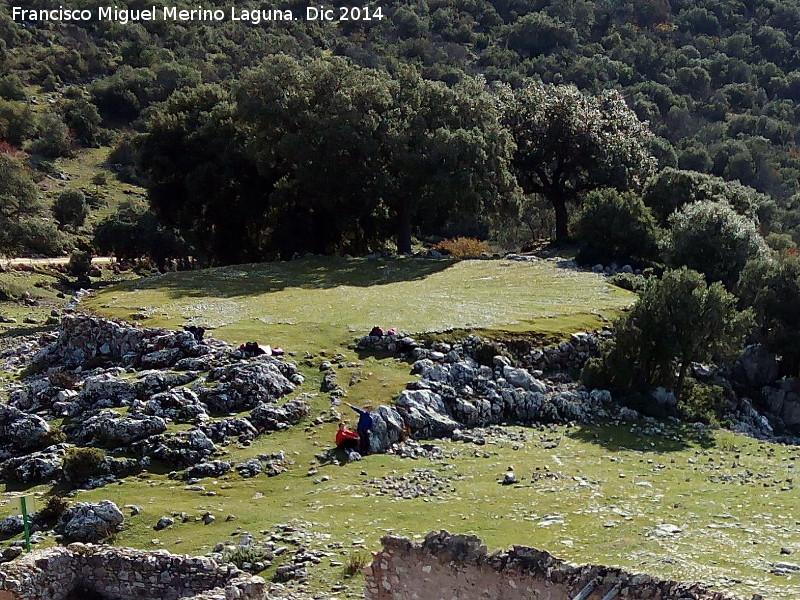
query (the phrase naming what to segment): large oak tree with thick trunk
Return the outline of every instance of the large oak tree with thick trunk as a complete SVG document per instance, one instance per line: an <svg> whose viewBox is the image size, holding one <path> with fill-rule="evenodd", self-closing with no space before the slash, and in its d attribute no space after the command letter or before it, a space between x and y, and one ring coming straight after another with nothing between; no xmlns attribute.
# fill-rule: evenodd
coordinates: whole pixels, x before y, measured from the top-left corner
<svg viewBox="0 0 800 600"><path fill-rule="evenodd" d="M653 136L645 123L641 122L617 91L606 91L597 96L588 95L571 86L538 83L513 91L506 89L500 91L503 109L503 122L510 130L517 144L512 167L525 194L541 194L553 205L556 218L556 241L568 240L568 204L579 202L586 192L604 187L622 190L637 188L655 171L655 160L648 151L647 140Z"/></svg>

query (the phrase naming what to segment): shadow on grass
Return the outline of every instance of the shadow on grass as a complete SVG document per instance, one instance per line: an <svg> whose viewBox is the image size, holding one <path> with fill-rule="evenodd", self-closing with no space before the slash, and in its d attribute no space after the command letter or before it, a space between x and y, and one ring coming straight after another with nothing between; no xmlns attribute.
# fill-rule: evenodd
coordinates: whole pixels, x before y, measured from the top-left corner
<svg viewBox="0 0 800 600"><path fill-rule="evenodd" d="M7 329L0 331L0 338L13 338L34 335L56 330L58 326L54 325L47 326L41 325L33 325L29 326L20 326Z"/></svg>
<svg viewBox="0 0 800 600"><path fill-rule="evenodd" d="M657 434L645 434L638 430L631 431L632 426L615 425L597 426L581 426L567 434L568 437L585 442L599 445L611 452L628 450L654 453L675 452L687 449L693 446L698 446L702 448L709 448L715 446L715 441L713 437L684 424L667 426L668 436Z"/></svg>
<svg viewBox="0 0 800 600"><path fill-rule="evenodd" d="M213 296L219 298L228 298L277 292L289 288L324 289L342 286L367 287L406 281L420 280L451 267L458 261L446 259L396 258L368 260L359 258L349 259L338 257L311 257L293 261L226 266L202 271L182 272L157 276L138 281L132 284L123 284L123 288L140 290L155 289L166 292L173 298Z"/></svg>

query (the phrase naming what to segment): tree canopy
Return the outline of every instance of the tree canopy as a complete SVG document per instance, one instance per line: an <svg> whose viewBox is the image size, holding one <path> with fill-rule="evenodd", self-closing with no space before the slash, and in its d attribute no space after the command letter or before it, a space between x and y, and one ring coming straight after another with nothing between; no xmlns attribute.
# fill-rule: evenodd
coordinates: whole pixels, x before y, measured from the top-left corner
<svg viewBox="0 0 800 600"><path fill-rule="evenodd" d="M153 113L140 149L152 206L165 223L191 233L191 239L206 255L221 263L264 259L277 254L287 258L295 252L363 252L395 236L399 252L410 251L412 231L435 232L451 218L468 215L483 217L515 209L517 186L508 165L513 144L510 135L499 124L494 102L480 79L466 79L453 86L423 79L415 69L405 67L395 74L358 67L341 58L296 60L285 55L267 58L261 66L245 74L232 96L217 86L205 86L174 94L162 109Z"/></svg>
<svg viewBox="0 0 800 600"><path fill-rule="evenodd" d="M568 203L581 201L584 194L595 189L606 187L622 190L639 188L655 170L655 160L648 151L648 141L653 135L629 108L620 94L614 91L606 91L596 96L581 92L574 86L536 84L503 94L503 121L513 135L516 145L513 161L513 167L522 188L527 194L541 194L553 204L556 217L556 240L562 241L568 238Z"/></svg>
<svg viewBox="0 0 800 600"><path fill-rule="evenodd" d="M752 323L753 314L750 309L741 312L737 307L737 298L719 283L707 284L701 274L685 268L665 272L662 279L653 278L649 279L639 299L630 312L615 323L616 336L601 358L589 362L583 375L593 384L606 385L621 391L640 391L659 385L676 391L676 395L680 396L691 363L709 361L723 362L736 355Z"/></svg>

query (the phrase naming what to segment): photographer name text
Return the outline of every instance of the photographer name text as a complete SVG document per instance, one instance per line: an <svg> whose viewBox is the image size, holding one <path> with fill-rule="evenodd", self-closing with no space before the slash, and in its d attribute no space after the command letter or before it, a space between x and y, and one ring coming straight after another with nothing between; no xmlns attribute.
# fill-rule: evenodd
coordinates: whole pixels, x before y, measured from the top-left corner
<svg viewBox="0 0 800 600"><path fill-rule="evenodd" d="M196 22L214 23L228 21L256 25L266 22L282 21L380 21L385 17L380 6L365 5L361 6L333 7L321 5L314 5L301 9L277 9L273 8L245 9L240 7L183 9L168 6L143 9L127 9L114 6L98 7L94 9L72 9L61 7L54 9L30 9L14 6L10 9L13 21L26 23L49 22L73 23L78 22L109 22L121 24L161 21L181 23Z"/></svg>

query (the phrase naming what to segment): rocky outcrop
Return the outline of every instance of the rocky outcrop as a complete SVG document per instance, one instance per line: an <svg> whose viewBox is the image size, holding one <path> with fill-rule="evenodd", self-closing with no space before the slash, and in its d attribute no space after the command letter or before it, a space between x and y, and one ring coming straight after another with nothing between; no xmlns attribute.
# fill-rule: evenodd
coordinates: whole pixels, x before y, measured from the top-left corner
<svg viewBox="0 0 800 600"><path fill-rule="evenodd" d="M0 597L4 600L65 600L78 597L87 598L101 597L110 599L173 600L265 600L265 583L262 578L250 575L229 564L220 564L207 557L177 556L163 550L154 552L85 544L72 544L65 548L53 548L37 551L13 562L0 565Z"/></svg>
<svg viewBox="0 0 800 600"><path fill-rule="evenodd" d="M210 461L206 462L200 463L188 468L185 473L185 477L188 479L198 479L208 477L219 477L230 471L232 467L232 463L225 461Z"/></svg>
<svg viewBox="0 0 800 600"><path fill-rule="evenodd" d="M166 423L163 418L156 416L134 414L129 416L121 416L113 411L103 410L97 414L76 423L68 425L63 428L70 441L81 446L92 445L111 449L126 446L138 441L163 433L166 429Z"/></svg>
<svg viewBox="0 0 800 600"><path fill-rule="evenodd" d="M214 386L205 386L197 388L199 398L213 413L223 415L252 409L258 404L264 402L273 402L294 391L296 385L293 381L302 382L302 378L297 370L296 365L272 357L260 356L248 362L237 363L218 368L211 371L207 381Z"/></svg>
<svg viewBox="0 0 800 600"><path fill-rule="evenodd" d="M7 482L27 484L35 484L59 480L63 474L62 464L68 444L56 444L44 450L9 459L0 464L0 476Z"/></svg>
<svg viewBox="0 0 800 600"><path fill-rule="evenodd" d="M800 431L800 378L785 378L770 386L766 386L761 390L768 410L773 415L779 420L782 429Z"/></svg>
<svg viewBox="0 0 800 600"><path fill-rule="evenodd" d="M272 404L262 403L258 404L250 413L249 421L260 431L275 431L285 429L305 418L310 414L310 406L305 401L299 400L292 400L280 406Z"/></svg>
<svg viewBox="0 0 800 600"><path fill-rule="evenodd" d="M155 416L177 423L198 423L209 418L207 406L200 401L196 393L190 389L181 387L152 395L146 402L135 403L132 407L132 411Z"/></svg>
<svg viewBox="0 0 800 600"><path fill-rule="evenodd" d="M757 390L775 381L778 376L779 367L775 355L770 352L761 344L754 344L746 347L734 366L731 373L732 379L747 388Z"/></svg>
<svg viewBox="0 0 800 600"><path fill-rule="evenodd" d="M64 542L97 542L106 539L118 531L124 520L124 516L115 503L106 500L96 503L78 503L68 508L60 518L54 529L57 533L61 535Z"/></svg>
<svg viewBox="0 0 800 600"><path fill-rule="evenodd" d="M183 358L194 358L210 352L208 347L199 341L189 331L175 332L157 328L136 328L127 324L83 315L65 315L62 319L56 344L42 351L36 358L37 362L51 364L60 364L70 367L91 364L118 364L140 368L162 368L171 366Z"/></svg>
<svg viewBox="0 0 800 600"><path fill-rule="evenodd" d="M39 344L25 346L27 354L41 348L32 359L36 373L9 385L9 404L0 404L0 473L8 481L31 483L62 478L63 449L41 454L44 447L63 440L61 432L51 432L47 420L70 417L61 428L70 443L80 446L96 446L112 450L131 449L141 460L107 458L97 478L80 484L95 487L113 481L116 476L145 468L151 458L182 468L206 461L216 450L215 443L228 444L234 439L246 444L261 433L287 428L309 415L309 405L297 399L279 407L276 403L304 381L295 364L273 356L245 357L222 341L203 337L199 330L178 332L151 328L145 329L84 315L67 315L56 336L44 336ZM166 434L170 423L190 423L192 430ZM252 410L250 418L233 417L231 413ZM3 464L13 457L25 458Z"/></svg>
<svg viewBox="0 0 800 600"><path fill-rule="evenodd" d="M421 379L413 383L394 401L397 411L415 436L425 438L449 437L455 429L479 427L508 422L525 424L578 422L591 423L597 419L618 416L619 410L613 405L610 392L602 390L583 391L575 384L551 382L536 376L537 372L510 366L504 357L497 355L494 368L479 364L471 357L464 357L450 363L445 356L436 361L426 358L416 361L412 366L412 372L419 374Z"/></svg>
<svg viewBox="0 0 800 600"><path fill-rule="evenodd" d="M30 414L4 404L0 404L0 459L17 456L29 451L41 448L45 445L45 436L50 431L50 427L44 419L37 415Z"/></svg>
<svg viewBox="0 0 800 600"><path fill-rule="evenodd" d="M183 468L203 462L216 451L216 446L208 436L198 429L187 431L158 435L136 443L131 446L131 450L139 456L161 461L179 468Z"/></svg>
<svg viewBox="0 0 800 600"><path fill-rule="evenodd" d="M366 569L366 600L412 600L442 597L442 591L447 590L446 596L466 600L483 600L487 598L548 598L554 600L565 600L581 598L624 598L630 600L660 599L665 600L736 600L731 596L707 590L701 584L666 580L642 574L634 574L618 568L593 565L577 566L559 559L544 551L529 547L517 546L508 551L489 553L478 537L463 535L454 535L443 531L429 533L421 544L403 538L389 535L382 538L383 550L375 555L371 564Z"/></svg>
<svg viewBox="0 0 800 600"><path fill-rule="evenodd" d="M228 418L204 423L197 428L199 429L215 443L222 443L227 441L231 438L237 438L240 442L252 440L257 436L259 432L247 418Z"/></svg>

